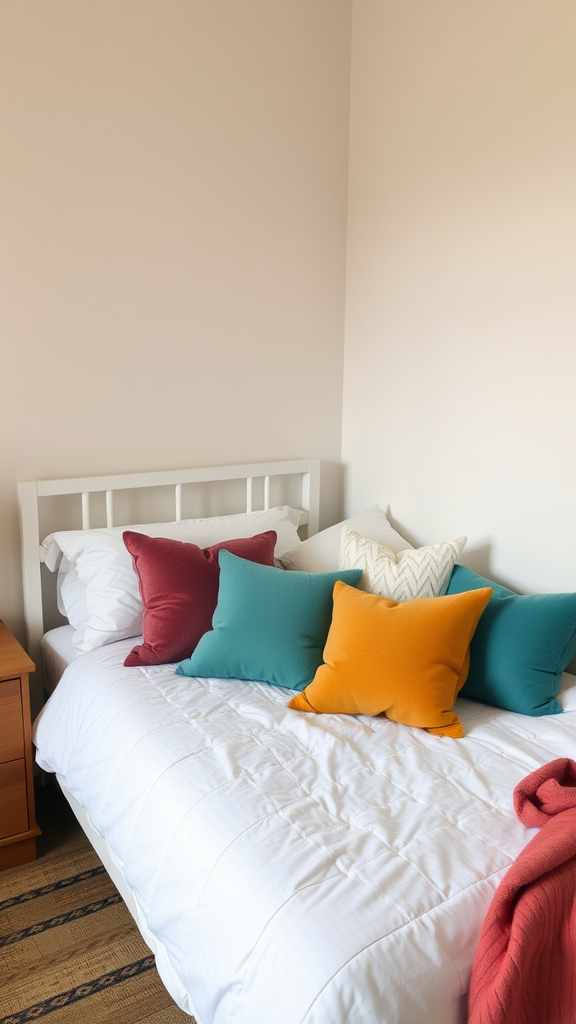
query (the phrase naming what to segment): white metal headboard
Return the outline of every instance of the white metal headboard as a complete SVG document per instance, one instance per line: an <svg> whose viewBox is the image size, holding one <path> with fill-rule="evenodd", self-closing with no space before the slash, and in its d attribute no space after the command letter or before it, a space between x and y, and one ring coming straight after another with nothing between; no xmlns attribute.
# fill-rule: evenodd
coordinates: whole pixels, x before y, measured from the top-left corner
<svg viewBox="0 0 576 1024"><path fill-rule="evenodd" d="M18 484L21 529L24 599L28 652L36 664L40 664L40 641L44 631L44 623L40 567L46 553L40 544L39 502L42 498L77 494L81 496L82 529L90 529L90 495L105 492L106 522L107 528L114 527L114 492L120 491L174 486L174 517L178 522L182 517L182 489L184 485L239 480L246 480L246 511L253 511L253 481L261 478L264 482L264 509L270 508L270 483L272 478L293 475L301 475L301 505L305 515L303 523L307 522L309 536L319 531L319 490L320 464L318 460L297 460L284 462L258 463L234 466L138 473L120 475L26 482Z"/></svg>

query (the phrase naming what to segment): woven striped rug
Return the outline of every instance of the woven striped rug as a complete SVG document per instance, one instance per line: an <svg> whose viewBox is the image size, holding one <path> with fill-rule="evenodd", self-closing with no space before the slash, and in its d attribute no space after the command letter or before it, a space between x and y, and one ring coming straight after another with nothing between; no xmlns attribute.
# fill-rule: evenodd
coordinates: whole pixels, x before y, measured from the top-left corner
<svg viewBox="0 0 576 1024"><path fill-rule="evenodd" d="M113 1024L194 1024L194 1020L177 1007L161 983L151 955L122 900L56 787L50 786L39 793L38 814L42 834L37 862L0 872L0 1024L25 1024L48 1017L47 1024Z"/></svg>

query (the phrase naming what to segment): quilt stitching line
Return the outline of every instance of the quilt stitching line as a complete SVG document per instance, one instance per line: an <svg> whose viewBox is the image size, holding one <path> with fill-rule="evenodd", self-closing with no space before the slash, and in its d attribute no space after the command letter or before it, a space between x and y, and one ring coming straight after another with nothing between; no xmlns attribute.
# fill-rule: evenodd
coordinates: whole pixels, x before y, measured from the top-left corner
<svg viewBox="0 0 576 1024"><path fill-rule="evenodd" d="M331 831L329 824L325 829L318 830L312 835L304 835L286 816L283 811L298 802L297 799L289 803L279 807L270 794L264 792L257 784L255 778L256 772L249 773L245 771L231 780L226 780L219 789L224 787L237 781L247 781L258 788L267 801L271 801L275 804L276 810L287 824L296 829L301 838L314 843L328 855L333 862L334 862L325 844L320 841L320 835ZM393 855L399 856L414 867L425 881L429 881L428 877L415 865L409 859L403 855L404 846L399 848L391 847L384 842L381 835L376 834L372 828L360 827L354 823L353 819L345 819L339 818L330 811L327 807L323 806L322 811L329 816L338 825L342 827L343 822L347 824L349 828L353 828L361 835L371 835L380 845L382 850L387 850ZM269 754L273 756L276 763L275 765L279 770L288 772L293 782L311 799L318 803L316 798L319 791L313 792L309 789L289 771L286 762L280 762L274 752L270 750L267 744L262 743L259 734L252 734L252 739L256 742ZM324 791L340 783L346 778L355 773L367 768L379 775L390 784L390 780L383 776L379 768L374 764L367 762L362 762L361 764L352 769L339 779L328 782L321 788L320 792ZM417 794L418 787L412 791L401 791L401 794L392 803L404 799L415 800L428 809L432 806L428 801L424 801L419 798ZM445 818L445 823L437 826L425 835L443 828L448 824L459 826L458 819L451 818L441 809L433 808ZM446 774L440 774L435 777L439 780L454 778L463 772L472 771L473 766L465 765L448 775ZM355 873L351 873L339 865L338 870L341 875L346 875L365 884L365 880L361 878ZM298 754L291 758L289 763L292 763L303 756L305 760L311 756L308 751L303 754ZM495 751L489 749L483 761L487 761L495 756ZM219 699L226 703L235 714L237 710L226 700L219 694ZM386 760L398 757L399 752L395 751L388 754ZM263 771L267 771L274 768L271 764L264 769L259 769L257 774L261 775ZM490 804L482 798L476 795L476 799L481 799L486 807L490 808ZM270 817L270 813L259 819L258 824ZM334 738L329 734L322 746ZM415 745L411 743L402 749L410 749ZM203 799L211 794L204 794L195 805ZM186 719L185 720L195 725L197 721ZM220 859L232 843L220 854ZM467 830L462 829L468 835L474 835ZM357 756L357 751L353 748L353 753ZM505 851L499 851L505 856ZM428 784L423 781L421 785ZM209 881L209 875L205 883ZM203 730L199 731L204 735ZM175 705L170 701L173 707ZM380 856L377 853L375 857ZM186 756L182 760L186 760Z"/></svg>
<svg viewBox="0 0 576 1024"><path fill-rule="evenodd" d="M198 718L189 718L183 715L182 711L167 696L166 699L181 714L185 721L196 729L206 740L207 748L214 749L226 746L229 742L228 736L219 743L214 743ZM252 730L248 733L244 733L247 738L256 743L263 749L273 755L273 751L262 742L259 731ZM290 737L299 744L300 750L294 754L292 758L286 760L282 765L303 756L309 756L311 752L303 746L297 736ZM322 751L334 738L328 733L323 739L322 743L315 747L313 753L316 754ZM290 730L278 727L266 731L266 735L288 734ZM225 698L220 698L236 717L241 717L235 707ZM239 780L242 776L234 776ZM192 752L192 757L197 752Z"/></svg>
<svg viewBox="0 0 576 1024"><path fill-rule="evenodd" d="M477 883L473 881L470 885L465 887L452 897L442 901L412 920L408 924L393 929L385 936L379 938L372 942L367 944L359 950L343 964L340 967L336 973L331 977L317 994L302 1019L302 1024L306 1024L306 1020L309 1016L313 1008L329 985L333 983L334 979L351 963L359 957L363 955L371 948L381 942L388 941L396 933L405 928L414 927L419 921L438 910L438 907L451 901L459 897L469 888ZM499 869L485 876L483 880L488 881L501 873L505 869ZM460 977L460 973L456 968L451 957L450 958L456 974Z"/></svg>
<svg viewBox="0 0 576 1024"><path fill-rule="evenodd" d="M106 721L106 731L110 728L111 724L125 711L129 708L131 709L135 706L149 703L155 699L153 693L133 702L130 705L117 709L112 717ZM85 708L80 722L79 723L77 736L81 736L81 731L89 711L94 701L98 700L103 692L114 685L114 680L99 689L90 702ZM87 763L82 782L82 787L90 767ZM98 674L95 668L92 673L91 680ZM72 757L75 747L71 747L69 760ZM98 745L97 739L95 742L96 746ZM100 732L98 739L102 736Z"/></svg>
<svg viewBox="0 0 576 1024"><path fill-rule="evenodd" d="M330 877L350 877L354 882L358 882L364 886L367 884L366 880L356 874L347 870L341 865L335 863L332 852L322 842L318 842L319 832L309 835L303 834L298 828L296 823L287 818L283 812L289 807L298 803L298 798L281 808L278 808L270 813L259 818L257 822L253 822L235 836L220 854L217 861L213 865L211 870L205 881L203 886L199 894L197 904L214 869L221 858L239 838L252 828L260 824L268 819L275 813L279 815L291 829L295 830L299 837L307 842L312 842L325 852L339 875ZM402 852L388 846L379 836L374 836L382 847L382 851L387 850L395 856L398 856L411 866L422 878L424 882L437 892L442 898L443 903L447 898L440 888L433 883L419 868L416 864L407 857L403 856ZM326 809L326 813L330 815L330 817L334 818L337 824L342 825L342 822ZM452 896L447 899L451 899L455 898L469 886L465 886ZM250 775L246 778L252 785L256 785L254 780ZM375 834L371 830L362 829L362 834L369 832L373 835ZM194 915L195 907L190 914L190 922ZM509 855L504 851L500 852L509 859ZM292 894L288 897L287 902L297 894ZM292 779L296 784L300 786L299 780ZM267 800L270 800L270 796L263 793ZM328 879L324 878L319 880L319 884ZM310 798L312 794L304 790ZM284 769L284 765L280 764L277 766ZM497 871L505 870L504 868L498 868ZM224 786L230 783L228 782L223 784ZM409 798L411 794L405 794ZM445 827L445 824L437 828ZM205 794L206 797L211 794ZM423 806L429 806L427 803ZM328 831L328 828L322 831ZM490 805L486 806L490 809Z"/></svg>

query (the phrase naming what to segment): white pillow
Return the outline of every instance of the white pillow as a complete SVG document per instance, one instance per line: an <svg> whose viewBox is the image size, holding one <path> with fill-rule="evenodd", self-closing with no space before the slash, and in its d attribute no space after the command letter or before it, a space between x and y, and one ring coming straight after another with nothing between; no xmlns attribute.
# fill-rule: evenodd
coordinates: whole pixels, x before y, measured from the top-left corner
<svg viewBox="0 0 576 1024"><path fill-rule="evenodd" d="M461 537L449 542L440 543L415 549L402 550L396 553L389 547L359 534L346 526L342 529L340 568L347 569L360 568L364 571L358 587L398 602L442 596L446 593L453 568L466 542L466 537Z"/></svg>
<svg viewBox="0 0 576 1024"><path fill-rule="evenodd" d="M75 562L71 564L63 555L58 571L57 592L57 603L58 609L68 620L75 630L84 632L88 623L89 617L86 598L86 587L78 575Z"/></svg>
<svg viewBox="0 0 576 1024"><path fill-rule="evenodd" d="M412 546L392 527L382 506L375 504L363 512L318 533L283 554L279 561L285 569L312 572L322 572L337 571L339 567L341 535L344 526L348 526L364 536L386 545L395 552Z"/></svg>
<svg viewBox="0 0 576 1024"><path fill-rule="evenodd" d="M270 530L277 531L276 556L299 542L297 529L302 513L287 506L272 509L236 515L173 522L81 531L66 531L52 534L42 542L47 552L46 565L53 571L61 554L69 563L69 570L60 580L59 607L75 627L73 642L77 650L88 651L119 640L141 634L143 609L137 577L133 569L132 559L123 542L122 535L126 529L156 537L166 537L206 547L226 540L252 536Z"/></svg>

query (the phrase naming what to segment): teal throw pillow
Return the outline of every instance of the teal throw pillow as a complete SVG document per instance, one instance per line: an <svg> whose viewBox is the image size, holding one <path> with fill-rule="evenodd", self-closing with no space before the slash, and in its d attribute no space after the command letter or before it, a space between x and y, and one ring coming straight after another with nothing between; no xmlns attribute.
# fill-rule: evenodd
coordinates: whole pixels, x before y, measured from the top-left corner
<svg viewBox="0 0 576 1024"><path fill-rule="evenodd" d="M576 593L521 595L491 581L460 565L455 565L447 593L454 594L487 586L493 587L494 593L483 613L470 647L470 672L460 695L530 716L562 713L562 708L556 698L560 685L562 672L576 651Z"/></svg>
<svg viewBox="0 0 576 1024"><path fill-rule="evenodd" d="M220 575L218 601L212 624L213 628L201 638L191 657L182 662L176 670L180 675L256 680L301 691L310 683L323 660L322 656L332 617L334 583L340 580L354 587L360 581L361 569L324 573L312 573L283 570L254 563L222 550L219 554Z"/></svg>

